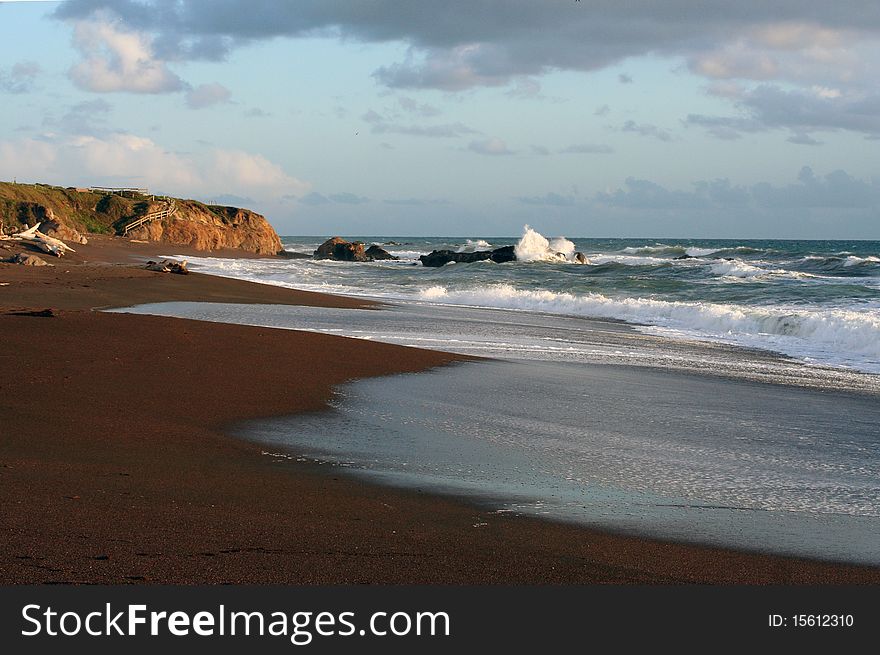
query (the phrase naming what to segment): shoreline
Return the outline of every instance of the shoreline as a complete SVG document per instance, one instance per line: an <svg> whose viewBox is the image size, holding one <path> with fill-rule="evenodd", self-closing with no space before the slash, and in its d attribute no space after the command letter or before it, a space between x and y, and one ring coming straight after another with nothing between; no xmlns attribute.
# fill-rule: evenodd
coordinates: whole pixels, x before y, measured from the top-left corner
<svg viewBox="0 0 880 655"><path fill-rule="evenodd" d="M363 377L423 370L463 359L455 355L312 333L90 311L91 307L122 306L167 300L300 304L328 307L366 307L373 303L203 275L173 276L124 265L139 257L156 256L149 248L113 243L111 249L98 243L80 260L56 260L54 269L0 266L0 304L0 328L6 373L0 396L10 436L0 443L0 481L9 509L0 520L4 543L0 582L7 584L61 583L270 583L287 584L376 583L748 583L880 583L880 569L658 541L526 517L497 515L466 499L397 489L353 479L320 465L272 461L258 446L223 432L237 421L324 409L334 384ZM10 315L10 311L32 311L52 308L52 317Z"/></svg>

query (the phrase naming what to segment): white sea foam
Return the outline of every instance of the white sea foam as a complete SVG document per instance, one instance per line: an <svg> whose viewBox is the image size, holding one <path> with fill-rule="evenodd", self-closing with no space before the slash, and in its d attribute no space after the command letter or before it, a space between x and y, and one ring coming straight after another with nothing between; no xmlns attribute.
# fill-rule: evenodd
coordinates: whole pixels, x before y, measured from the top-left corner
<svg viewBox="0 0 880 655"><path fill-rule="evenodd" d="M715 302L616 297L608 293L568 292L519 288L515 283L480 286L475 280L450 277L444 285L431 287L423 277L437 274L419 267L408 271L413 261L358 265L307 260L228 260L212 258L188 258L195 269L224 276L248 279L258 282L323 292L404 300L415 298L434 303L468 305L591 317L621 319L653 328L671 336L707 339L769 349L822 363L854 367L863 371L880 373L880 303L867 300L835 307L828 306L729 304ZM666 258L612 253L595 257L595 264L613 261L629 265L668 263L679 266L704 268L722 282L764 282L787 277L823 277L801 272L772 268L770 262L705 260L673 260ZM406 272L404 277L380 277L383 267Z"/></svg>
<svg viewBox="0 0 880 655"><path fill-rule="evenodd" d="M719 251L721 249L713 248L705 248L689 247L685 249L685 254L686 254L692 257L700 257L710 255Z"/></svg>
<svg viewBox="0 0 880 655"><path fill-rule="evenodd" d="M561 262L572 261L575 253L575 244L563 237L559 237L549 240L526 224L522 237L516 245L514 251L518 261L525 262L545 261L554 262Z"/></svg>
<svg viewBox="0 0 880 655"><path fill-rule="evenodd" d="M711 271L716 275L737 280L745 280L754 281L759 279L763 281L775 278L804 279L813 279L821 277L814 274L777 268L764 268L735 259L720 261L711 265Z"/></svg>
<svg viewBox="0 0 880 655"><path fill-rule="evenodd" d="M850 255L843 261L843 266L848 267L855 266L867 263L880 263L880 257L874 256L861 257L852 255Z"/></svg>
<svg viewBox="0 0 880 655"><path fill-rule="evenodd" d="M659 244L654 246L626 247L621 250L621 252L631 254L649 255L653 253L668 253L676 249L676 247L664 244ZM680 249L683 255L683 249Z"/></svg>
<svg viewBox="0 0 880 655"><path fill-rule="evenodd" d="M426 253L424 251L408 250L404 250L392 249L388 248L387 251L391 254L398 257L402 260L418 260L419 256L420 256Z"/></svg>
<svg viewBox="0 0 880 655"><path fill-rule="evenodd" d="M666 255L671 256L678 256L687 255L695 258L708 256L726 250L731 251L753 252L755 249L744 246L739 246L728 248L712 248L688 247L681 245L671 245L662 243L651 246L624 247L620 252L639 255L658 256Z"/></svg>
<svg viewBox="0 0 880 655"><path fill-rule="evenodd" d="M430 287L421 292L420 297L426 301L616 319L684 331L694 336L707 337L744 345L776 349L795 357L810 357L826 363L853 365L871 372L880 372L880 311L873 309L858 311L838 309L821 309L744 306L740 305L658 300L646 298L611 298L595 293L580 295L547 291L522 290L507 284L498 284L479 288L451 291L441 286Z"/></svg>
<svg viewBox="0 0 880 655"><path fill-rule="evenodd" d="M590 264L597 264L616 263L631 266L655 266L673 262L673 258L667 258L609 253L610 254L600 253L590 253L588 257ZM685 265L689 260L682 260Z"/></svg>
<svg viewBox="0 0 880 655"><path fill-rule="evenodd" d="M551 240L549 246L552 252L563 255L567 259L573 258L575 251L575 244L563 237L559 237Z"/></svg>
<svg viewBox="0 0 880 655"><path fill-rule="evenodd" d="M473 252L479 250L485 250L493 248L492 244L482 239L473 240L467 239L465 244L458 248L455 252Z"/></svg>
<svg viewBox="0 0 880 655"><path fill-rule="evenodd" d="M715 275L742 278L751 278L759 276L768 272L763 269L753 265L748 264L740 260L723 260L711 266L712 271Z"/></svg>

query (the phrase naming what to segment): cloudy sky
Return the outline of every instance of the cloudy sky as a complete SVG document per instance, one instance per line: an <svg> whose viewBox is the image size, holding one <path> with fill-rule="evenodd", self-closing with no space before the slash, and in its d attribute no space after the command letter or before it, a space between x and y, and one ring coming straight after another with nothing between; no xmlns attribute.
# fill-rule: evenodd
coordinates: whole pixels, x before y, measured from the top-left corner
<svg viewBox="0 0 880 655"><path fill-rule="evenodd" d="M63 2L0 2L0 179L75 185L138 185L177 195L251 207L265 214L282 234L514 235L528 222L544 233L573 236L849 238L880 239L880 4L875 0L753 0L692 2L688 0L371 0L67 0Z"/></svg>

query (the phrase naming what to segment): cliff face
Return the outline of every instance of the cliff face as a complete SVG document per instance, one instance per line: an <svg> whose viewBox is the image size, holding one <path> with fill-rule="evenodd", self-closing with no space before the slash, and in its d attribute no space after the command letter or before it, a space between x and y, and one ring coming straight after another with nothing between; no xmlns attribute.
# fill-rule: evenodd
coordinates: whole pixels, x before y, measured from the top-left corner
<svg viewBox="0 0 880 655"><path fill-rule="evenodd" d="M240 249L260 254L275 254L283 249L279 237L263 216L249 210L232 207L210 206L187 200L177 200L175 215L150 222L128 233L130 237L193 247L200 250L213 250L225 248ZM163 206L152 206L150 211L161 210Z"/></svg>
<svg viewBox="0 0 880 655"><path fill-rule="evenodd" d="M169 207L173 201L176 211L170 216L151 221L127 233L126 237L190 246L200 250L231 248L262 254L275 254L282 249L279 237L263 216L246 209L208 205L192 200L162 198L132 194L125 196L43 185L15 184L0 182L0 226L9 233L39 222L58 238L78 242L90 233L122 235L126 225L143 216Z"/></svg>

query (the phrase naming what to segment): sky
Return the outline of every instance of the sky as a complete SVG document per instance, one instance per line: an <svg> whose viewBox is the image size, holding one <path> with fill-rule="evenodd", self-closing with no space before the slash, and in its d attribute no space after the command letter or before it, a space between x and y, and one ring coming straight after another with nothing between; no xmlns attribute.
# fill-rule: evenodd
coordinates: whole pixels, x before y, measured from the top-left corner
<svg viewBox="0 0 880 655"><path fill-rule="evenodd" d="M281 235L518 235L526 222L548 236L608 237L880 239L880 3L875 1L761 0L717 1L655 0L371 0L72 0L0 2L0 179L78 186L136 186L174 195L251 208L265 215Z"/></svg>

